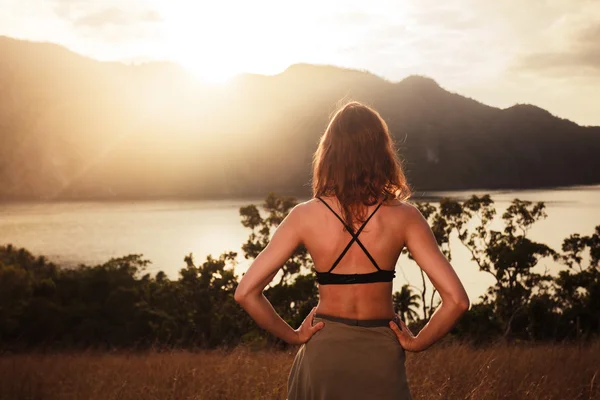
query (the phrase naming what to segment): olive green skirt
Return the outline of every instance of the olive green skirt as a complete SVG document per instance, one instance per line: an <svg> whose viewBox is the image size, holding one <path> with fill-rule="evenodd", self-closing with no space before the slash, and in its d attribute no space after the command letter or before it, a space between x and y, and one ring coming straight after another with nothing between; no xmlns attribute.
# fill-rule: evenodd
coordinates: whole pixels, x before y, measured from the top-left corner
<svg viewBox="0 0 600 400"><path fill-rule="evenodd" d="M313 335L309 341L301 346L296 355L287 382L288 400L320 400L353 399L412 400L406 377L405 364L405 352L399 343L395 334L388 325L388 320L353 320L319 314L315 314L314 323L324 321L324 327Z"/></svg>

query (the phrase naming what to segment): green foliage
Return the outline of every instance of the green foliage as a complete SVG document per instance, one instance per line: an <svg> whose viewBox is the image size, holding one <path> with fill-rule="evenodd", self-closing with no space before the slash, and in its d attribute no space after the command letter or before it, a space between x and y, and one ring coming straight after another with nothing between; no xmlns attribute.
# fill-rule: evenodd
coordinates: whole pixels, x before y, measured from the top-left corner
<svg viewBox="0 0 600 400"><path fill-rule="evenodd" d="M592 235L584 236L573 234L564 240L562 247L563 253L559 259L569 268L561 271L556 279L556 304L561 311L562 329L561 335L580 337L588 337L600 331L600 224Z"/></svg>
<svg viewBox="0 0 600 400"><path fill-rule="evenodd" d="M462 316L459 322L453 330L452 333L472 343L477 344L488 343L493 341L500 337L503 333L502 329L501 322L495 313L493 304L489 303L477 303L472 305L470 309Z"/></svg>
<svg viewBox="0 0 600 400"><path fill-rule="evenodd" d="M237 256L234 252L225 253L216 258L209 255L201 265L196 264L192 254L186 256L177 280L170 280L162 270L153 277L145 272L149 261L137 254L112 259L101 265L91 267L83 265L73 269L58 268L43 257L35 257L27 251L9 246L0 247L0 342L4 348L23 346L138 347L159 346L196 347L211 347L237 344L243 342L259 343L270 339L232 299L239 280L234 272ZM298 326L318 300L311 260L304 248L299 248L284 266L279 282L266 289L266 294L282 317L293 326ZM267 213L263 219L255 205L240 208L242 224L252 230L243 247L246 259L254 259L269 241L271 233L297 203L293 197L278 197L272 194L266 198L263 209Z"/></svg>
<svg viewBox="0 0 600 400"><path fill-rule="evenodd" d="M424 218L428 221L441 252L450 260L452 260L452 256L450 244L450 237L453 227L449 225L448 221L442 213L442 207L438 208L431 204L426 202L416 202L414 205L418 208ZM431 294L428 298L427 278L423 270L419 269L421 280L421 285L418 289L420 292L423 319L426 321L430 318L438 304L433 305L436 298L437 290L433 288ZM408 255L409 259L414 259L405 247L401 253Z"/></svg>
<svg viewBox="0 0 600 400"><path fill-rule="evenodd" d="M149 262L140 255L133 255L112 259L105 263L94 267L82 266L72 269L60 269L43 259L36 259L26 250L8 246L0 248L0 311L0 341L5 348L12 345L106 347L145 347L156 345L195 347L211 347L238 343L243 334L256 328L232 299L238 279L233 272L236 253L226 253L215 259L210 256L201 266L195 266L191 255L185 257L186 266L180 271L180 278L175 281L168 280L163 272L157 273L155 278L143 273ZM21 263L16 266L5 266L6 261Z"/></svg>
<svg viewBox="0 0 600 400"><path fill-rule="evenodd" d="M479 269L493 277L495 284L487 290L480 303L473 305L453 330L454 334L476 343L488 342L499 338L529 340L557 340L597 336L600 332L600 226L596 227L595 233L589 236L574 234L564 240L561 254L545 244L531 240L528 236L529 229L538 221L547 217L544 204L514 199L500 218L504 228L497 230L491 228L498 212L490 195L474 196L464 201L447 198L441 199L438 207L429 203L416 203L417 207L428 221L443 253L451 260L450 241L455 237L466 247ZM540 261L547 258L562 262L568 269L560 271L557 276L538 272ZM427 305L425 277L421 270L422 279L421 294L424 319L428 318L433 311L434 290Z"/></svg>
<svg viewBox="0 0 600 400"><path fill-rule="evenodd" d="M18 320L31 297L32 291L30 275L26 270L15 266L6 266L0 262L0 338L13 336L18 330L19 324Z"/></svg>
<svg viewBox="0 0 600 400"><path fill-rule="evenodd" d="M267 197L262 207L264 212L268 214L263 218L255 205L250 205L240 208L240 214L242 221L242 225L252 230L247 241L242 247L246 259L252 259L256 258L269 242L272 232L283 220L287 216L291 209L297 205L297 201L295 197L280 197L271 192ZM279 284L283 284L286 280L290 279L293 281L295 275L302 273L311 273L313 265L306 249L302 245L294 251L290 259L282 266Z"/></svg>
<svg viewBox="0 0 600 400"><path fill-rule="evenodd" d="M556 257L556 252L546 245L532 241L527 236L529 228L537 221L546 217L545 204L514 199L501 218L505 228L501 231L492 230L491 224L496 214L496 207L488 194L481 197L475 196L461 203L447 198L442 200L440 204L441 214L451 229L456 231L459 239L470 252L480 270L493 276L495 283L487 292L483 299L484 302L493 304L495 313L504 330L504 336L507 337L513 333L513 323L525 314L525 309L536 294L548 288L544 285L552 279L549 275L536 273L533 270L544 257ZM474 218L478 223L474 228L470 228L470 223Z"/></svg>
<svg viewBox="0 0 600 400"><path fill-rule="evenodd" d="M270 342L281 345L257 326L232 298L239 280L234 271L238 254L229 251L217 257L208 256L201 264L195 262L192 253L186 256L177 280L170 279L161 270L153 276L145 271L150 262L137 253L117 258L96 266L81 266L72 269L60 268L45 259L9 245L0 248L0 350L17 349L25 347L170 347L205 348L250 343L262 346ZM474 304L453 329L452 334L474 343L484 343L500 339L541 340L589 339L600 335L600 224L591 235L572 234L565 239L560 253L528 238L528 231L538 221L546 217L544 204L515 199L500 217L503 229L491 229L497 211L489 195L464 200L442 199L438 207L428 203L417 203L424 217L428 219L441 250L451 260L450 244L455 238L469 250L479 270L494 276L494 283L478 303ZM292 326L298 326L318 300L312 261L304 247L297 249L265 292L277 312ZM243 249L245 259L254 259L267 244L274 230L297 203L295 198L269 194L260 210L253 204L240 209L241 223L251 231ZM423 274L423 288L408 283L392 295L393 305L402 317L416 326L423 326L434 309L435 290L427 296ZM540 260L550 257L566 266L555 276L537 271ZM416 310L422 306L424 319Z"/></svg>
<svg viewBox="0 0 600 400"><path fill-rule="evenodd" d="M308 313L318 302L318 298L312 261L305 247L301 246L295 250L290 258L282 267L279 280L266 289L265 295L282 318L292 326L299 326L302 321ZM248 240L242 247L246 259L255 259L262 250L267 246L273 230L279 225L297 203L296 197L280 197L271 192L266 198L262 208L265 214L263 218L258 208L254 204L240 208L240 213L243 225L251 230Z"/></svg>

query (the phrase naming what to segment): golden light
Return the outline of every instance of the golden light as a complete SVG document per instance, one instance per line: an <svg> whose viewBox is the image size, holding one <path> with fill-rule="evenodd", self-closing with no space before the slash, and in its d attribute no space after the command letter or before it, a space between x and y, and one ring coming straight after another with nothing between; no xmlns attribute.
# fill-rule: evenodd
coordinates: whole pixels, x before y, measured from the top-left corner
<svg viewBox="0 0 600 400"><path fill-rule="evenodd" d="M314 43L323 43L326 35L323 31L326 27L314 23L315 14L299 15L309 11L289 3L266 0L256 3L240 1L212 2L208 5L203 2L191 2L183 3L153 0L154 5L163 19L162 53L169 59L180 64L203 82L215 84L223 83L239 73L247 72L269 75L279 73L292 64L299 62L317 62L321 57L319 47Z"/></svg>
<svg viewBox="0 0 600 400"><path fill-rule="evenodd" d="M189 53L186 49L173 54L173 60L181 65L190 72L197 78L204 83L213 84L223 84L242 71L236 63L234 59L220 59L218 63L208 62L199 54Z"/></svg>
<svg viewBox="0 0 600 400"><path fill-rule="evenodd" d="M235 10L231 10L231 6L220 2L211 3L210 8L200 3L189 3L184 7L171 6L169 2L156 2L163 17L164 50L168 58L180 64L203 82L214 84L224 83L234 76L242 72L275 73L285 68L278 59L282 54L267 51L268 45L272 45L274 39L273 32L267 27L269 15L258 15L243 2L239 2Z"/></svg>

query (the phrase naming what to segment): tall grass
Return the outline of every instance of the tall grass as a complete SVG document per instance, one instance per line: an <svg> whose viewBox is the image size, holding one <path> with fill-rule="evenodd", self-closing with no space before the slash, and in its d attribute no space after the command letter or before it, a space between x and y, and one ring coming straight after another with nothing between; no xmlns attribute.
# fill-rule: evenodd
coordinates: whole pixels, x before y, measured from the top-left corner
<svg viewBox="0 0 600 400"><path fill-rule="evenodd" d="M238 348L231 351L185 351L133 353L101 353L93 352L5 355L0 358L0 399L30 400L87 399L93 400L132 399L285 399L287 375L296 351L254 351L244 348ZM407 354L407 368L410 386L414 399L575 399L579 400L600 399L600 342L589 345L535 345L511 346L501 345L480 349L458 344L438 346L420 354Z"/></svg>

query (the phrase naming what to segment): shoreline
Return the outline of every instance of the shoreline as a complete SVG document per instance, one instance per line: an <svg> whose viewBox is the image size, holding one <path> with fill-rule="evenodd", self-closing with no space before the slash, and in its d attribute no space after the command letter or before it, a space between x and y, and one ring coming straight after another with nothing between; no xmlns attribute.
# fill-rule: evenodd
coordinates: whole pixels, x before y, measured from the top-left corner
<svg viewBox="0 0 600 400"><path fill-rule="evenodd" d="M69 197L52 199L36 198L4 199L0 198L0 205L29 204L77 203L101 203L105 204L134 202L135 203L168 202L239 202L244 201L259 204L264 201L265 194L251 194L247 195L221 196L178 196L118 197ZM451 197L462 198L458 196L445 196L444 194L460 193L487 194L493 195L515 193L531 193L547 191L590 190L600 189L600 183L594 184L576 184L565 186L545 186L526 188L513 187L501 188L486 188L482 187L474 188L440 190L432 189L415 190L409 199L417 199L425 201L432 199L439 199L443 197ZM311 196L300 192L296 193L275 192L278 196L295 197L300 202L311 198Z"/></svg>

